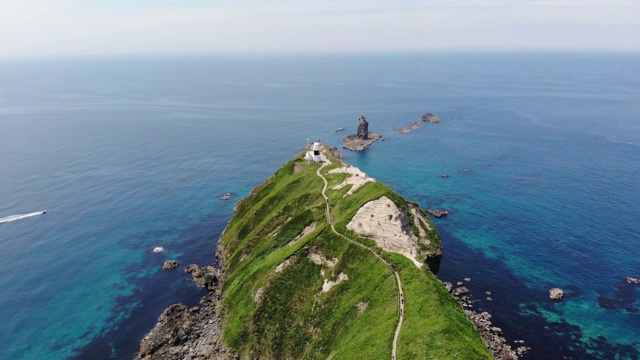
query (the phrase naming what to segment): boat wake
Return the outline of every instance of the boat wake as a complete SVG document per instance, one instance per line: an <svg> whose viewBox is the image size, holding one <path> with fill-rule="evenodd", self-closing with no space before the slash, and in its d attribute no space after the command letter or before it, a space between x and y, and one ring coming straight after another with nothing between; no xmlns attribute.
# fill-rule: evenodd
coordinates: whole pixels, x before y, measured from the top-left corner
<svg viewBox="0 0 640 360"><path fill-rule="evenodd" d="M0 224L14 221L19 220L30 217L41 215L46 213L46 210L41 210L43 211L39 211L26 214L13 215L1 218L0 219Z"/></svg>

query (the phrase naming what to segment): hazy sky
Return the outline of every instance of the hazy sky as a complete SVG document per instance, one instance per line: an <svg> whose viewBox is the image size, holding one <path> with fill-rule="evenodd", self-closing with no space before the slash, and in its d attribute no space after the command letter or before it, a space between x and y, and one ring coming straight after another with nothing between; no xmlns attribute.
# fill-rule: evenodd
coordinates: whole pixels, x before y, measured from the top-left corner
<svg viewBox="0 0 640 360"><path fill-rule="evenodd" d="M57 55L169 53L305 53L384 51L409 51L487 49L541 49L640 50L640 0L410 0L322 1L294 0L74 0L0 0L0 57Z"/></svg>

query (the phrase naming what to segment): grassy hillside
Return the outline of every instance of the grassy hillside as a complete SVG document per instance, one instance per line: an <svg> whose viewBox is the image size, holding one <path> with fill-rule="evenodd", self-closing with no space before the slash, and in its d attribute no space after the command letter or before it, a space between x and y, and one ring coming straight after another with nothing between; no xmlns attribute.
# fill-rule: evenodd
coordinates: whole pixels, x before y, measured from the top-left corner
<svg viewBox="0 0 640 360"><path fill-rule="evenodd" d="M337 359L390 358L399 314L398 286L394 271L401 277L404 294L405 311L398 344L398 359L488 359L490 355L459 306L446 292L435 276L424 267L420 269L404 256L386 252L376 247L374 242L346 229L346 224L361 206L384 195L401 207L413 206L382 183L374 182L368 183L351 195L343 197L348 189L330 190L332 186L341 182L347 174L325 174L339 165L339 160L331 159L332 164L321 169L329 183L327 194L331 208L331 217L340 233L357 242L353 243L332 232L325 216L325 201L321 194L324 182L316 173L319 165L308 165L298 157L285 165L240 203L220 242L219 248L224 272L222 310L224 318L223 342L244 358L299 359ZM440 240L432 224L421 224L412 217L414 233L419 233L418 225L427 231L428 240L420 249L426 252L439 250ZM359 243L372 248L388 262L384 262Z"/></svg>

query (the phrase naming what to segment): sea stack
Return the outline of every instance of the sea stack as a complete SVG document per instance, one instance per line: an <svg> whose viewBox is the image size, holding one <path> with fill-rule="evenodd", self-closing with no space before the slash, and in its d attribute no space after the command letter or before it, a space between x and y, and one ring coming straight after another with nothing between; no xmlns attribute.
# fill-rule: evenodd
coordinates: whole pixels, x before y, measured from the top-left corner
<svg viewBox="0 0 640 360"><path fill-rule="evenodd" d="M363 151L373 143L378 140L383 140L382 134L375 132L369 132L369 124L364 114L360 116L356 134L351 134L343 137L343 148L353 151Z"/></svg>
<svg viewBox="0 0 640 360"><path fill-rule="evenodd" d="M360 116L357 131L357 137L360 139L367 140L368 138L368 123L365 118L364 114Z"/></svg>

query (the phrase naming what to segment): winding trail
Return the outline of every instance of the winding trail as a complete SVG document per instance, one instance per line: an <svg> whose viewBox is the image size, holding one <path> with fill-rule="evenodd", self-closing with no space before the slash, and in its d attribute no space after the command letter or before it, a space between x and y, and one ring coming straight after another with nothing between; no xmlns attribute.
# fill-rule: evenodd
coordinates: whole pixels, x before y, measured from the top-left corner
<svg viewBox="0 0 640 360"><path fill-rule="evenodd" d="M389 266L396 277L398 289L398 308L399 312L398 321L394 336L392 347L392 353L391 360L397 360L397 343L403 322L404 308L404 296L400 277L393 265L379 255L373 250L368 247L345 236L336 230L332 221L331 220L329 202L326 192L328 186L328 182L325 177L321 174L320 170L330 163L325 157L325 161L317 170L317 175L323 180L324 184L322 191L322 195L325 200L325 213L327 221L334 233L353 244L369 251L381 261Z"/></svg>

